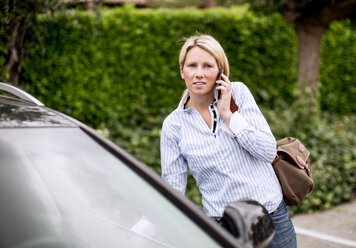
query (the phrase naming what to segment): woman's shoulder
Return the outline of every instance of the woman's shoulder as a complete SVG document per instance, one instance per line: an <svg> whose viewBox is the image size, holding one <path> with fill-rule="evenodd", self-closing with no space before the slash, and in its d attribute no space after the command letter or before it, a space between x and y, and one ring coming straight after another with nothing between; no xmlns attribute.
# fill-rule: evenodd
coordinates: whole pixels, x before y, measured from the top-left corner
<svg viewBox="0 0 356 248"><path fill-rule="evenodd" d="M176 109L176 110L173 111L164 119L162 127L162 134L164 134L168 137L179 138L181 131L182 127L181 116L181 111L180 111Z"/></svg>
<svg viewBox="0 0 356 248"><path fill-rule="evenodd" d="M248 87L247 86L247 85L242 82L238 81L234 82L231 82L231 83L233 94L237 96L240 95L244 94L247 91L249 91Z"/></svg>
<svg viewBox="0 0 356 248"><path fill-rule="evenodd" d="M175 109L165 118L163 122L163 126L175 126L179 125L181 118L181 112L179 109Z"/></svg>
<svg viewBox="0 0 356 248"><path fill-rule="evenodd" d="M238 81L233 81L232 83L231 81L232 88L245 88L246 87L247 88L246 84L242 83L244 82Z"/></svg>

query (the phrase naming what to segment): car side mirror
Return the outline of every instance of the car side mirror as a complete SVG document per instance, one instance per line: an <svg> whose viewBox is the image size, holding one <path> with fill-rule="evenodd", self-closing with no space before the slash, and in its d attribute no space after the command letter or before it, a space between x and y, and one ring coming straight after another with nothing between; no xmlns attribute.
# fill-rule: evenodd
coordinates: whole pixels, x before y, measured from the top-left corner
<svg viewBox="0 0 356 248"><path fill-rule="evenodd" d="M246 247L267 247L273 239L275 232L274 224L270 216L264 206L258 202L254 200L243 200L230 203L225 209L221 222L222 226L228 231L237 239L243 244L246 244Z"/></svg>

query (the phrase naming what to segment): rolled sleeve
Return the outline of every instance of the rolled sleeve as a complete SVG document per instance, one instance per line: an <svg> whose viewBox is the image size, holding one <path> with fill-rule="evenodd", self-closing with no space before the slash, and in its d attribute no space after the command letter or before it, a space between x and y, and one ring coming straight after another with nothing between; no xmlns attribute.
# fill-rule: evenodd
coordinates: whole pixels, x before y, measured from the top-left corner
<svg viewBox="0 0 356 248"><path fill-rule="evenodd" d="M236 110L231 117L229 128L236 137L238 137L238 136L243 130L247 128L249 124L248 123L244 117L239 113Z"/></svg>

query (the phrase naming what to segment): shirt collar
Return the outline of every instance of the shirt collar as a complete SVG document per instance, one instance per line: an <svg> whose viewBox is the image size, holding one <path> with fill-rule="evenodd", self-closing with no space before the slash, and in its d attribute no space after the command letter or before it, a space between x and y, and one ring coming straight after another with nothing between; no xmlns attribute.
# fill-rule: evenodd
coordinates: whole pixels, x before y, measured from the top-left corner
<svg viewBox="0 0 356 248"><path fill-rule="evenodd" d="M179 110L184 110L184 106L187 102L189 98L189 93L187 89L186 89L183 94L179 104L178 107Z"/></svg>

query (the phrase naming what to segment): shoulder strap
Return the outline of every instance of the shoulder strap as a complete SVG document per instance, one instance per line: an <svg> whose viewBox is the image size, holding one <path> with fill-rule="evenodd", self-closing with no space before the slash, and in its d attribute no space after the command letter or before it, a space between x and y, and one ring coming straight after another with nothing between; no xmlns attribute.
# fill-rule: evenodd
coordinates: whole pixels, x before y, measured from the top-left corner
<svg viewBox="0 0 356 248"><path fill-rule="evenodd" d="M238 106L236 104L234 99L232 95L231 96L230 109L232 113L236 112L238 110Z"/></svg>

